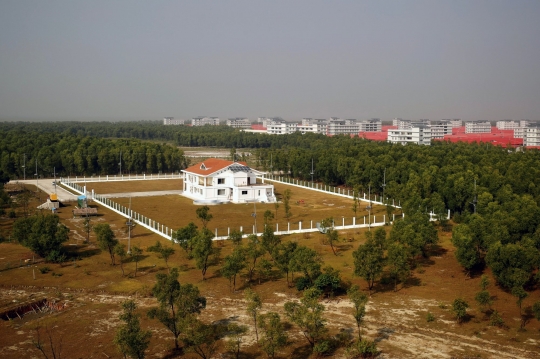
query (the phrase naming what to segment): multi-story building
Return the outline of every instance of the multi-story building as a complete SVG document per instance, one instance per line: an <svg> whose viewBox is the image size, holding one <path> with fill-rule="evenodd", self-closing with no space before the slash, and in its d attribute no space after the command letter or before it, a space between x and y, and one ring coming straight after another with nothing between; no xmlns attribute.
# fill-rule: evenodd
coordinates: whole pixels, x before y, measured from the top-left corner
<svg viewBox="0 0 540 359"><path fill-rule="evenodd" d="M517 121L506 119L505 120L496 122L496 127L500 130L513 130L519 127L521 127L519 122Z"/></svg>
<svg viewBox="0 0 540 359"><path fill-rule="evenodd" d="M443 139L445 135L451 135L452 133L453 126L451 122L451 120L444 119L442 120L437 120L431 121L429 122L429 126L431 129L431 133L432 139Z"/></svg>
<svg viewBox="0 0 540 359"><path fill-rule="evenodd" d="M520 125L518 126L523 127L528 127L530 123L531 122L527 119L523 119L521 120L520 121Z"/></svg>
<svg viewBox="0 0 540 359"><path fill-rule="evenodd" d="M491 123L487 121L469 121L465 123L465 133L490 133L491 131Z"/></svg>
<svg viewBox="0 0 540 359"><path fill-rule="evenodd" d="M247 129L251 128L251 123L248 118L229 118L226 123L228 127L229 126L235 128L242 128L244 129L249 128Z"/></svg>
<svg viewBox="0 0 540 359"><path fill-rule="evenodd" d="M353 134L357 135L359 132L359 126L355 119L340 119L335 117L331 117L328 122L327 135L333 136L336 135L349 134Z"/></svg>
<svg viewBox="0 0 540 359"><path fill-rule="evenodd" d="M215 125L216 126L220 124L220 119L217 117L195 117L193 118L192 119L192 126L194 126Z"/></svg>
<svg viewBox="0 0 540 359"><path fill-rule="evenodd" d="M527 131L527 127L518 127L514 129L514 138L520 138L524 139Z"/></svg>
<svg viewBox="0 0 540 359"><path fill-rule="evenodd" d="M269 124L266 125L268 135L269 134L289 134L293 133L297 131L298 124L294 122L287 122L283 119L278 117L272 119Z"/></svg>
<svg viewBox="0 0 540 359"><path fill-rule="evenodd" d="M297 127L297 131L302 132L300 133L304 134L308 132L314 133L325 134L327 133L327 123L325 119L321 119L303 118L301 123Z"/></svg>
<svg viewBox="0 0 540 359"><path fill-rule="evenodd" d="M359 132L381 132L382 130L382 121L378 118L373 118L369 120L361 120L358 122L359 128Z"/></svg>
<svg viewBox="0 0 540 359"><path fill-rule="evenodd" d="M395 143L399 143L404 145L408 143L412 143L422 145L430 145L432 137L431 136L431 129L427 126L419 126L403 129L388 129L388 142Z"/></svg>
<svg viewBox="0 0 540 359"><path fill-rule="evenodd" d="M529 124L529 125L526 129L526 131L524 139L524 146L527 147L540 147L540 123L537 123L533 124Z"/></svg>
<svg viewBox="0 0 540 359"><path fill-rule="evenodd" d="M174 117L165 117L163 120L163 124L166 125L184 125L185 121L186 120L180 119L174 119Z"/></svg>

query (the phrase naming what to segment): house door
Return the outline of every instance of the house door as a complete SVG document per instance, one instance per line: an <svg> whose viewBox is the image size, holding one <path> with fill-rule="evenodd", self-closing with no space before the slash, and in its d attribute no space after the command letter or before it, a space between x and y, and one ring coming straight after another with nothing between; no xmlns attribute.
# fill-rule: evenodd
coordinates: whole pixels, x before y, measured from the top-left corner
<svg viewBox="0 0 540 359"><path fill-rule="evenodd" d="M247 184L250 185L250 177L247 177Z"/></svg>

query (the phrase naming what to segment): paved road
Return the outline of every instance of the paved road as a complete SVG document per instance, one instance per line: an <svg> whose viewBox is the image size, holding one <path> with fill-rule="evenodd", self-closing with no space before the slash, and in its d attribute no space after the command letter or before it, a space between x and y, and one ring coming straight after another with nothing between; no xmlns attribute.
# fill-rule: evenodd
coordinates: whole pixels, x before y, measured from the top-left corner
<svg viewBox="0 0 540 359"><path fill-rule="evenodd" d="M53 183L54 180L50 179L44 179L37 181L37 185L39 189L48 194L56 193L60 202L76 201L78 196L77 194L73 194L70 192L64 189L59 186L54 186ZM17 182L27 184L36 185L36 180L25 180L9 181L15 183Z"/></svg>

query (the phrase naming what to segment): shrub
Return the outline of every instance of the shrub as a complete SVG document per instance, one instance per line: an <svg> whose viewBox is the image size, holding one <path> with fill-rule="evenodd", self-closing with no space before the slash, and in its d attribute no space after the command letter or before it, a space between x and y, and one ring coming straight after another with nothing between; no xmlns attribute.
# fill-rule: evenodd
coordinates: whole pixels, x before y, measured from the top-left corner
<svg viewBox="0 0 540 359"><path fill-rule="evenodd" d="M321 354L326 354L330 352L332 348L331 343L327 340L322 340L314 345L313 350L313 352L320 355Z"/></svg>
<svg viewBox="0 0 540 359"><path fill-rule="evenodd" d="M49 272L50 272L51 269L48 267L47 266L39 268L40 273L45 274Z"/></svg>
<svg viewBox="0 0 540 359"><path fill-rule="evenodd" d="M435 319L434 315L430 312L428 312L426 318L427 322L433 322Z"/></svg>
<svg viewBox="0 0 540 359"><path fill-rule="evenodd" d="M504 321L498 312L499 311L494 310L490 317L490 324L491 326L504 327Z"/></svg>
<svg viewBox="0 0 540 359"><path fill-rule="evenodd" d="M353 358L372 358L376 357L379 353L375 342L365 339L361 339L356 341L347 349L348 357Z"/></svg>
<svg viewBox="0 0 540 359"><path fill-rule="evenodd" d="M298 291L302 291L311 287L311 285L310 280L306 277L300 277L296 279L295 285Z"/></svg>

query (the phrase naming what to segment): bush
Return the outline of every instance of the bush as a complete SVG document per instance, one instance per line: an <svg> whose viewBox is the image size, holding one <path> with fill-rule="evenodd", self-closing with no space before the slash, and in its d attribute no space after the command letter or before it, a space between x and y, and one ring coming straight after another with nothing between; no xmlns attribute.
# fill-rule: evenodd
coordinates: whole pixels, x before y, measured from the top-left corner
<svg viewBox="0 0 540 359"><path fill-rule="evenodd" d="M491 326L504 327L504 321L500 315L496 310L494 310L490 317L490 324Z"/></svg>
<svg viewBox="0 0 540 359"><path fill-rule="evenodd" d="M300 277L296 279L295 285L298 291L302 291L306 289L309 289L311 286L310 280L306 277Z"/></svg>
<svg viewBox="0 0 540 359"><path fill-rule="evenodd" d="M39 268L40 273L45 274L49 272L50 272L51 269L48 267L47 266Z"/></svg>
<svg viewBox="0 0 540 359"><path fill-rule="evenodd" d="M15 218L16 218L16 213L14 209L11 209L8 213L8 217L12 219Z"/></svg>
<svg viewBox="0 0 540 359"><path fill-rule="evenodd" d="M348 358L372 358L376 357L379 353L375 342L366 339L362 339L354 342L348 349Z"/></svg>
<svg viewBox="0 0 540 359"><path fill-rule="evenodd" d="M325 354L329 353L332 349L332 347L331 343L327 340L322 340L314 345L313 350L313 352L320 355L321 354Z"/></svg>
<svg viewBox="0 0 540 359"><path fill-rule="evenodd" d="M427 322L433 322L435 319L434 315L430 312L428 312L426 318Z"/></svg>

